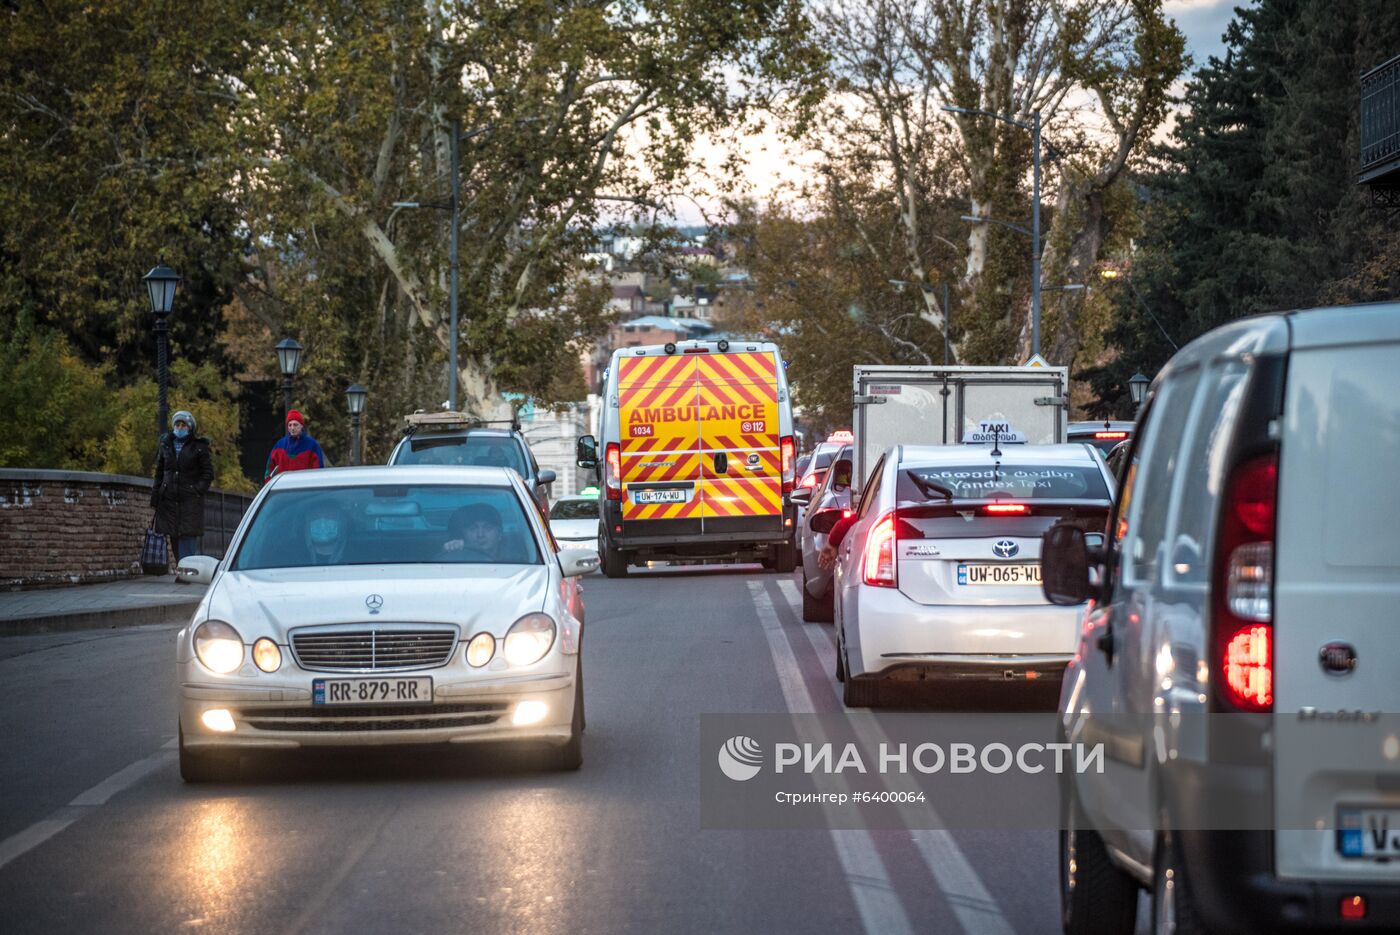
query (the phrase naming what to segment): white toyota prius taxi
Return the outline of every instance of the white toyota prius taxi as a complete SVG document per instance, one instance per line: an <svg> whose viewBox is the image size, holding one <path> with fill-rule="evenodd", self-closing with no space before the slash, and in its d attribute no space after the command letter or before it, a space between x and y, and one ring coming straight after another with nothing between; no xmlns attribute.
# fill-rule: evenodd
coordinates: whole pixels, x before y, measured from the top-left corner
<svg viewBox="0 0 1400 935"><path fill-rule="evenodd" d="M311 747L518 741L537 746L554 768L575 769L581 764L584 717L580 648L585 614L577 576L597 568L597 553L581 549L556 550L542 517L516 473L493 467L363 467L290 473L273 478L252 504L221 562L201 555L183 560L180 574L211 584L189 625L178 634L179 755L182 778L192 783L236 777L240 754Z"/></svg>
<svg viewBox="0 0 1400 935"><path fill-rule="evenodd" d="M884 682L1058 681L1075 648L1079 615L1050 604L1041 592L1038 562L1041 533L1057 524L1072 524L1101 539L1114 487L1102 458L1087 445L1003 445L894 446L876 463L862 493L853 524L841 544L835 578L838 680L845 682L843 700L848 707L878 706Z"/></svg>

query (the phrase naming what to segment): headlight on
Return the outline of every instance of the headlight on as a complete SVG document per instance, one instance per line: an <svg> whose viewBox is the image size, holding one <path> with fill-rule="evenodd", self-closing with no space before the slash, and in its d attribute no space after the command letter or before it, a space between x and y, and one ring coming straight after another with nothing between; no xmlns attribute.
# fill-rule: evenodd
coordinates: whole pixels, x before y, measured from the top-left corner
<svg viewBox="0 0 1400 935"><path fill-rule="evenodd" d="M554 641L556 629L554 621L549 615L542 613L532 613L521 618L512 625L505 638L504 653L506 660L513 666L527 666L539 661L548 652Z"/></svg>
<svg viewBox="0 0 1400 935"><path fill-rule="evenodd" d="M226 623L211 619L200 625L196 630L194 636L194 648L199 661L208 669L219 674L228 674L237 670L243 661L244 655L241 637L233 627Z"/></svg>
<svg viewBox="0 0 1400 935"><path fill-rule="evenodd" d="M253 644L252 654L253 660L259 669L267 673L275 672L281 665L281 652L279 646L271 639L264 637L259 639Z"/></svg>
<svg viewBox="0 0 1400 935"><path fill-rule="evenodd" d="M489 632L482 632L474 636L468 644L466 652L466 659L469 665L479 668L487 664L494 655L496 646L494 637Z"/></svg>

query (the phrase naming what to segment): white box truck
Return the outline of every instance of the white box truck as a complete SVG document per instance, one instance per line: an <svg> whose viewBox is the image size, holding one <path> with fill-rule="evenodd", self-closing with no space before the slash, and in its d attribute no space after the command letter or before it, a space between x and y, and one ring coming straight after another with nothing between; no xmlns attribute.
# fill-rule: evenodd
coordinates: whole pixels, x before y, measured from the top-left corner
<svg viewBox="0 0 1400 935"><path fill-rule="evenodd" d="M1068 412L1068 367L856 365L853 369L854 476L860 486L882 452L896 444L961 444L968 441L991 441L995 438L1032 444L1059 444L1067 440Z"/></svg>

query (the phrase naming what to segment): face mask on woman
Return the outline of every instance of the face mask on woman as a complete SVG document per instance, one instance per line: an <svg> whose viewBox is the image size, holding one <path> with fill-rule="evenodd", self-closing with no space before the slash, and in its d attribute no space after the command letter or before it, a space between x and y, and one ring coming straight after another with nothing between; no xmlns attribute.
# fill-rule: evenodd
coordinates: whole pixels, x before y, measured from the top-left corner
<svg viewBox="0 0 1400 935"><path fill-rule="evenodd" d="M183 427L174 428L174 436L179 439L184 440L190 435L190 429Z"/></svg>

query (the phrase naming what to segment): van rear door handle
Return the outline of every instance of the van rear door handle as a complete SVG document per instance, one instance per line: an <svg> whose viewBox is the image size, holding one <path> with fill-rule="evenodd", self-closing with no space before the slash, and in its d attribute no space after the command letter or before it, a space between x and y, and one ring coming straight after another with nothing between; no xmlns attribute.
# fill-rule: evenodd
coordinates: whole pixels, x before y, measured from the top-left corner
<svg viewBox="0 0 1400 935"><path fill-rule="evenodd" d="M723 474L727 473L727 453L723 452L716 452L713 459L715 472L719 474Z"/></svg>

